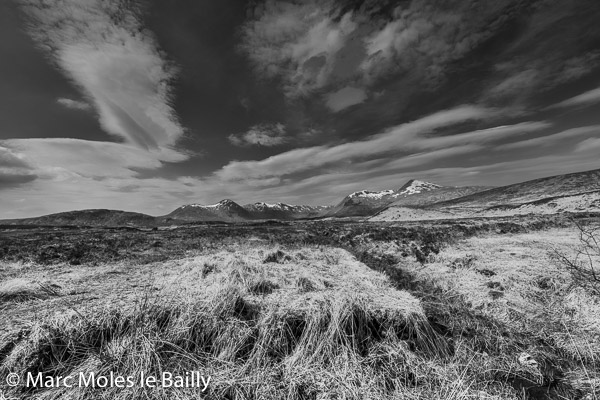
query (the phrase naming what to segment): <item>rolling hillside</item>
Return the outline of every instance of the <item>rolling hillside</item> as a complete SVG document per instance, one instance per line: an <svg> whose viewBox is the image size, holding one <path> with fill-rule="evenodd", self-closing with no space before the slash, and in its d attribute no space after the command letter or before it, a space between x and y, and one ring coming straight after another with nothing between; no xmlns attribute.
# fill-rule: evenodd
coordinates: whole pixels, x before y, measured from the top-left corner
<svg viewBox="0 0 600 400"><path fill-rule="evenodd" d="M65 212L31 218L4 220L0 220L0 224L5 225L27 225L70 226L104 226L108 227L125 226L152 226L157 223L156 218L152 216L140 213L101 209L92 209L90 210L85 210Z"/></svg>
<svg viewBox="0 0 600 400"><path fill-rule="evenodd" d="M592 170L578 173L574 173L543 178L486 190L453 199L427 204L404 204L396 203L376 214L371 220L378 221L424 220L433 219L504 216L530 214L550 214L566 212L600 212L600 170Z"/></svg>
<svg viewBox="0 0 600 400"><path fill-rule="evenodd" d="M346 197L328 213L328 216L343 217L371 216L391 205L400 206L422 206L449 199L465 196L465 195L489 189L489 187L471 186L473 187L456 187L442 186L432 183L412 179L397 190L387 190L378 192L364 191L355 192Z"/></svg>
<svg viewBox="0 0 600 400"><path fill-rule="evenodd" d="M600 169L589 171L574 173L543 178L510 185L491 189L466 196L442 202L432 205L433 208L440 209L473 209L478 210L500 205L513 205L537 201L545 198L565 196L569 196L589 192L600 191Z"/></svg>

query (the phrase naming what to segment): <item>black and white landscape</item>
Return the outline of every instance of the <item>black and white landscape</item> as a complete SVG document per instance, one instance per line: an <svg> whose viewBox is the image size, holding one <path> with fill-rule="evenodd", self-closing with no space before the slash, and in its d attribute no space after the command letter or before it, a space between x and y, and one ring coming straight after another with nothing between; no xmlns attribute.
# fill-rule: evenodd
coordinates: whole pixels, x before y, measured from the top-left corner
<svg viewBox="0 0 600 400"><path fill-rule="evenodd" d="M289 399L293 400L358 399L455 400L600 399L600 2L593 0L558 1L550 0L248 0L3 0L0 9L0 399Z"/></svg>

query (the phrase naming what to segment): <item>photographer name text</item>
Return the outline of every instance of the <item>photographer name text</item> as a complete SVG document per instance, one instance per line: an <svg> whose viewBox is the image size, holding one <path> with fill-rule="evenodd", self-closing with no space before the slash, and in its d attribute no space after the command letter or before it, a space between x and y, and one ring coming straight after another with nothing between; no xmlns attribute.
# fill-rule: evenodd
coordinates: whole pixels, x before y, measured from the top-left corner
<svg viewBox="0 0 600 400"><path fill-rule="evenodd" d="M75 375L59 376L45 376L40 372L36 374L31 373L27 373L26 377L25 386L37 388L78 387L104 388L108 387L129 388L136 386L144 388L200 388L202 392L206 391L210 383L211 377L203 375L198 371L189 371L181 375L177 375L170 372L163 372L158 375L149 375L142 372L137 376L127 376L116 374L113 371L106 375L100 375L92 372L88 373L81 372Z"/></svg>

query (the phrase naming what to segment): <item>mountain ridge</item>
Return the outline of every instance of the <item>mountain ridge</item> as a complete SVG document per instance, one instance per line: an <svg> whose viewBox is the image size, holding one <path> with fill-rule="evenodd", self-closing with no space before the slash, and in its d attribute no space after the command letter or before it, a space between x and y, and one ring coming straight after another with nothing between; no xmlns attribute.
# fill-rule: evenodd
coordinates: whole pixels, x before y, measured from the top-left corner
<svg viewBox="0 0 600 400"><path fill-rule="evenodd" d="M369 191L365 190L352 193L347 196L330 211L327 216L336 218L347 217L369 217L379 212L392 204L401 203L413 205L421 204L426 202L433 196L436 200L452 198L466 194L490 188L477 186L467 187L458 187L444 186L429 182L413 179L412 178L397 190ZM434 194L441 195L436 198Z"/></svg>
<svg viewBox="0 0 600 400"><path fill-rule="evenodd" d="M542 214L572 212L600 212L600 169L545 177L489 189L473 193L452 199L421 205L394 204L372 216L370 221L393 221L427 219L440 219L505 216L529 214Z"/></svg>
<svg viewBox="0 0 600 400"><path fill-rule="evenodd" d="M207 222L246 222L275 219L280 220L356 217L377 221L459 218L516 215L527 213L538 213L600 211L600 169L591 170L541 178L499 187L471 186L457 187L440 185L415 179L411 179L399 188L379 191L362 190L351 193L335 206L312 206L259 202L241 205L230 199L224 199L217 203L208 205L193 203L181 206L166 215L152 216L146 214L119 210L95 209L69 211L30 218L0 220L0 224L7 225L94 226L157 226L182 223Z"/></svg>

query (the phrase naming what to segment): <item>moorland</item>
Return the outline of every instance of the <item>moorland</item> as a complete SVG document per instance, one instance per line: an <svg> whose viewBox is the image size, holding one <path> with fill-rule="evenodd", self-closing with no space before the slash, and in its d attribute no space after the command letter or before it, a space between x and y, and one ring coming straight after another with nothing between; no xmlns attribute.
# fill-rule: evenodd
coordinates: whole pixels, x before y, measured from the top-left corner
<svg viewBox="0 0 600 400"><path fill-rule="evenodd" d="M600 395L600 285L584 272L596 271L600 254L591 252L599 218L593 213L422 221L418 222L312 221L196 224L141 228L113 228L74 226L3 226L0 230L0 391L9 398L72 399L193 399L597 399ZM205 393L198 388L125 388L9 387L3 378L9 373L66 376L83 371L129 375L201 371L212 378Z"/></svg>

